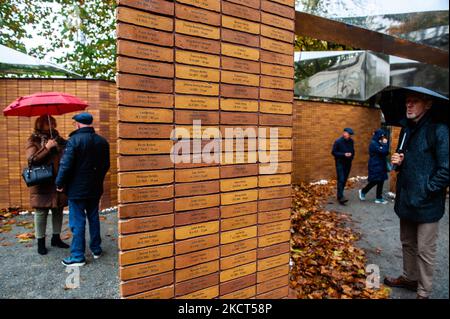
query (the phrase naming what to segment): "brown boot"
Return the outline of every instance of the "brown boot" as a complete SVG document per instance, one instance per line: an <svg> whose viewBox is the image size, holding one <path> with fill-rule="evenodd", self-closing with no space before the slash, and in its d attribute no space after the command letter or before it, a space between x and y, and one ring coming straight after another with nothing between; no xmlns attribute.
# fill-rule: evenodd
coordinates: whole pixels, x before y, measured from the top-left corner
<svg viewBox="0 0 450 319"><path fill-rule="evenodd" d="M422 296L418 294L417 295L416 299L429 299L429 297Z"/></svg>
<svg viewBox="0 0 450 319"><path fill-rule="evenodd" d="M397 277L399 278L385 277L384 282L387 286L400 288L404 288L413 291L417 291L418 284L417 281L412 281L402 276Z"/></svg>

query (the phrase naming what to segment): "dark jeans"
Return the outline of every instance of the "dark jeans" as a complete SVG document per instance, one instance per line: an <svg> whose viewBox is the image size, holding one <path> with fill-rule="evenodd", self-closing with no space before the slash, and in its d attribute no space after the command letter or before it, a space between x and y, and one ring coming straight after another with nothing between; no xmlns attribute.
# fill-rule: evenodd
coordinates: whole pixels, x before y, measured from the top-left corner
<svg viewBox="0 0 450 319"><path fill-rule="evenodd" d="M101 242L100 233L99 208L99 199L85 199L69 200L69 224L73 237L71 245L71 256L76 259L85 259L85 222L87 217L89 223L90 245L90 249L94 254L99 254L103 251L100 246Z"/></svg>
<svg viewBox="0 0 450 319"><path fill-rule="evenodd" d="M377 181L379 182L371 181L373 182L369 182L362 190L363 195L367 194L374 186L377 186L376 191L376 199L382 199L382 193L384 182L385 181Z"/></svg>
<svg viewBox="0 0 450 319"><path fill-rule="evenodd" d="M342 199L344 195L343 196L345 186L350 173L352 161L342 160L336 160L337 185L337 198L338 200Z"/></svg>

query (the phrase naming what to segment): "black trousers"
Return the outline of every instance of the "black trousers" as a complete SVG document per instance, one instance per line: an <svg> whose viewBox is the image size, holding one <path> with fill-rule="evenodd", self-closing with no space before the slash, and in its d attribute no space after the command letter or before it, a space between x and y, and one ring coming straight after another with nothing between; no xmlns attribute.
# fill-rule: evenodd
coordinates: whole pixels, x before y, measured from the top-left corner
<svg viewBox="0 0 450 319"><path fill-rule="evenodd" d="M375 182L373 181L371 182L370 182L362 189L362 193L365 195L366 194L375 186L377 186L376 191L376 199L382 199L382 193L383 189L384 181Z"/></svg>
<svg viewBox="0 0 450 319"><path fill-rule="evenodd" d="M350 173L352 161L336 160L337 185L337 199L339 200L343 198L344 194L344 189L348 178Z"/></svg>

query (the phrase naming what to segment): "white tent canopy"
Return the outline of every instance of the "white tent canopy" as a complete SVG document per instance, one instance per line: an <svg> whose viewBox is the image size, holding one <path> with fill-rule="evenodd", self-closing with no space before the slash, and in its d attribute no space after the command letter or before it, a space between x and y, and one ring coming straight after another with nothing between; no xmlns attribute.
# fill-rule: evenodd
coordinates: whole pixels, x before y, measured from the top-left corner
<svg viewBox="0 0 450 319"><path fill-rule="evenodd" d="M0 74L22 74L38 72L45 72L57 75L64 75L74 77L81 77L81 75L66 69L53 63L43 61L23 53L0 44Z"/></svg>

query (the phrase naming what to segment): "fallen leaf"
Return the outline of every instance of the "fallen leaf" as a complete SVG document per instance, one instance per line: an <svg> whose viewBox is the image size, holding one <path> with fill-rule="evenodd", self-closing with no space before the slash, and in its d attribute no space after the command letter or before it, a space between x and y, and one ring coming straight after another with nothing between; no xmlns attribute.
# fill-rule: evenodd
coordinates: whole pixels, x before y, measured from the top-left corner
<svg viewBox="0 0 450 319"><path fill-rule="evenodd" d="M365 282L366 274L365 270L366 258L363 250L355 246L355 242L359 239L361 235L353 231L349 225L352 221L350 213L345 214L324 210L322 206L327 202L330 196L334 194L336 182L332 181L327 183L314 185L302 184L293 186L293 209L291 215L293 233L291 239L291 258L293 263L290 275L290 287L295 290L298 298L305 299L329 298L338 299L363 298L375 299L388 298L390 291L381 286L378 290L365 289ZM357 185L352 182L350 186Z"/></svg>
<svg viewBox="0 0 450 319"><path fill-rule="evenodd" d="M19 239L19 243L25 243L29 242L33 239L35 238L34 235L34 233L30 232L28 233L24 233L16 235L15 237Z"/></svg>
<svg viewBox="0 0 450 319"><path fill-rule="evenodd" d="M72 236L72 234L70 233L63 233L65 234L61 234L61 239L63 240L67 240L71 238Z"/></svg>

